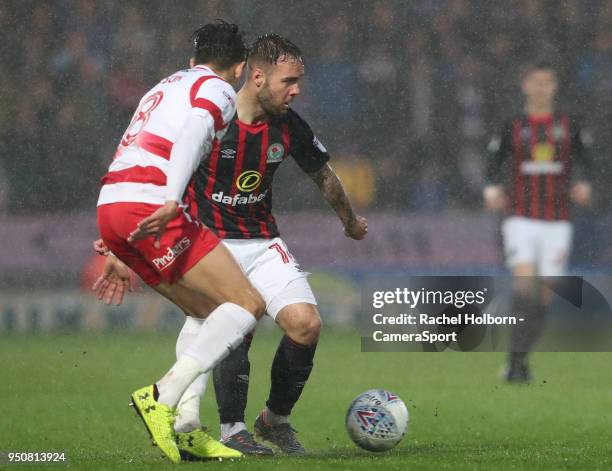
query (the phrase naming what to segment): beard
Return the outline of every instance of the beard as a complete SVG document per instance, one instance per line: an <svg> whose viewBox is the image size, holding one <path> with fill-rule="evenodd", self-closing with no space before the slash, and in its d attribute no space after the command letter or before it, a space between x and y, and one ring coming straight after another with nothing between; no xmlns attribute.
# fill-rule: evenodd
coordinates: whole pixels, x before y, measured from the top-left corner
<svg viewBox="0 0 612 471"><path fill-rule="evenodd" d="M260 105L266 114L273 116L283 115L286 111L286 110L283 106L275 103L268 87L266 86L259 92L258 98Z"/></svg>

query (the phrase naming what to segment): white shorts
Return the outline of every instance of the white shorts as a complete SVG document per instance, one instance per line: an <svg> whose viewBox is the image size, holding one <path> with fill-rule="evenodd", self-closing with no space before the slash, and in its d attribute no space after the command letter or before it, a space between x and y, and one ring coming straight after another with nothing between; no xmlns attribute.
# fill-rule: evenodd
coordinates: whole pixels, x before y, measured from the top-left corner
<svg viewBox="0 0 612 471"><path fill-rule="evenodd" d="M298 264L288 250L281 238L268 239L224 239L223 242L232 254L250 281L263 297L268 315L274 319L285 306L298 303L307 303L317 305L316 300L307 280L308 273L301 270Z"/></svg>
<svg viewBox="0 0 612 471"><path fill-rule="evenodd" d="M561 276L565 274L572 242L572 225L567 221L548 221L519 217L509 217L502 223L502 232L506 262L509 268L514 268L517 264L527 263L536 264L536 274L542 276Z"/></svg>

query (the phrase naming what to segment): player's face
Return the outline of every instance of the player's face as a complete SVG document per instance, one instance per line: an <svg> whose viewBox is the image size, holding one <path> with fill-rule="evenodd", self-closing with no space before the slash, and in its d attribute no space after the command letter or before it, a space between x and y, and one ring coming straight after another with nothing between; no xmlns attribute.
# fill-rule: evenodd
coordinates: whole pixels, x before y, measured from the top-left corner
<svg viewBox="0 0 612 471"><path fill-rule="evenodd" d="M265 77L265 81L258 95L260 103L265 112L271 115L280 115L287 112L292 101L300 93L299 82L304 73L304 64L296 60L289 59L289 60L280 61L275 65L270 67L267 72Z"/></svg>
<svg viewBox="0 0 612 471"><path fill-rule="evenodd" d="M553 101L557 91L557 81L555 75L552 71L543 69L545 70L536 70L532 72L523 80L522 89L528 101L540 105L549 105Z"/></svg>

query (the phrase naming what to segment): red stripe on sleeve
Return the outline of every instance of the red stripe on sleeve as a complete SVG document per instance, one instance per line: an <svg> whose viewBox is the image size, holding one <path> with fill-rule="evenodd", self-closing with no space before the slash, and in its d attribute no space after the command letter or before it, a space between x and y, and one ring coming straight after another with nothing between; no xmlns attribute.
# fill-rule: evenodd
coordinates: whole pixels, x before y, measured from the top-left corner
<svg viewBox="0 0 612 471"><path fill-rule="evenodd" d="M204 76L195 81L190 90L190 100L192 107L204 109L208 111L213 118L215 132L221 130L227 125L223 122L222 113L219 107L211 101L197 96L198 91L203 83L210 79L216 79L223 80L215 76Z"/></svg>
<svg viewBox="0 0 612 471"><path fill-rule="evenodd" d="M172 142L158 135L146 131L142 131L137 135L135 143L144 150L163 158L169 160L173 144Z"/></svg>

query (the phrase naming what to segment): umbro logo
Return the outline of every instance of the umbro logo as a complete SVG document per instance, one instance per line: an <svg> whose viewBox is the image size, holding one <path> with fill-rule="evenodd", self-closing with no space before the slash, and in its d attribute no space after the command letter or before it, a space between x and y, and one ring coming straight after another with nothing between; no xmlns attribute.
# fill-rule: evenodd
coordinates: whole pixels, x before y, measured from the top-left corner
<svg viewBox="0 0 612 471"><path fill-rule="evenodd" d="M221 158L233 159L234 158L236 154L236 150L228 148L226 149L221 150Z"/></svg>
<svg viewBox="0 0 612 471"><path fill-rule="evenodd" d="M139 395L139 399L144 400L145 400L150 396L148 392L143 395Z"/></svg>
<svg viewBox="0 0 612 471"><path fill-rule="evenodd" d="M149 413L151 411L156 409L155 405L150 405L152 406L148 406L144 411L147 413Z"/></svg>

